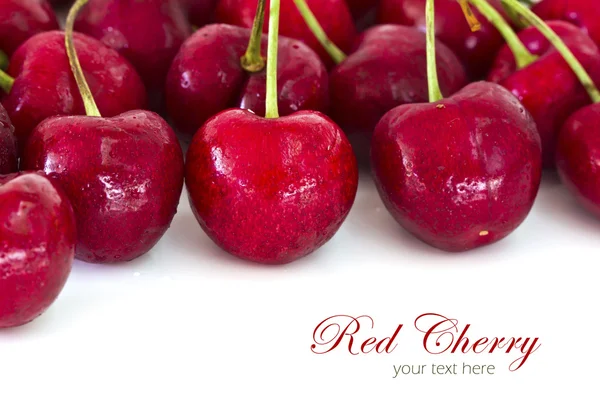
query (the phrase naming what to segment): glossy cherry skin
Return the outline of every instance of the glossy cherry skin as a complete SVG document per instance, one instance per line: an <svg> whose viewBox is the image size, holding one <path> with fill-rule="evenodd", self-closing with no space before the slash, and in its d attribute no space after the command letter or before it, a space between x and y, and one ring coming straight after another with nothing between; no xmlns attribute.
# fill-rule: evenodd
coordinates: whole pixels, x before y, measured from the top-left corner
<svg viewBox="0 0 600 400"><path fill-rule="evenodd" d="M4 107L0 103L0 174L7 174L15 172L18 170L16 142L16 139L14 135L14 128L12 125Z"/></svg>
<svg viewBox="0 0 600 400"><path fill-rule="evenodd" d="M481 29L475 33L471 31L460 6L456 0L435 0L435 23L436 37L452 49L455 54L460 58L471 80L478 80L485 77L497 52L504 43L502 36L472 5L471 8L481 24ZM382 0L378 9L378 24L398 24L416 27L425 32L425 8L426 0ZM499 10L503 10L500 0L489 0L490 4Z"/></svg>
<svg viewBox="0 0 600 400"><path fill-rule="evenodd" d="M52 31L36 35L23 44L11 59L8 74L15 78L11 92L0 100L7 111L14 126L18 144L21 151L33 129L46 118L59 115L85 115L85 109L69 64L65 49L64 32ZM79 33L74 33L74 42L78 57L88 83L101 114L109 117L134 109L146 108L146 91L140 77L130 63L115 51L95 39Z"/></svg>
<svg viewBox="0 0 600 400"><path fill-rule="evenodd" d="M358 33L345 0L306 0L307 4L332 42L336 44L342 51L349 52ZM281 0L281 14L279 31L281 35L300 40L313 49L328 67L334 66L334 62L310 30L299 13L293 0ZM230 24L248 28L252 27L258 0L219 0L216 9L216 22ZM268 32L268 13L266 13L264 28L264 32ZM270 2L267 0L267 11Z"/></svg>
<svg viewBox="0 0 600 400"><path fill-rule="evenodd" d="M56 300L63 288L71 271L76 240L76 225L73 210L65 194L46 177L38 173L21 173L16 174L0 176L0 328L14 327L28 323L43 313Z"/></svg>
<svg viewBox="0 0 600 400"><path fill-rule="evenodd" d="M188 18L192 25L196 27L201 27L213 21L214 15L214 11L216 6L217 0L181 0L184 6L188 13Z"/></svg>
<svg viewBox="0 0 600 400"><path fill-rule="evenodd" d="M183 153L174 133L165 121L156 114L148 111L135 110L110 118L79 116L48 118L34 130L26 148L23 162L25 169L39 169L56 178L64 189L72 203L77 219L78 239L75 256L81 260L94 263L108 263L132 260L148 252L163 235L169 226L176 212L183 184Z"/></svg>
<svg viewBox="0 0 600 400"><path fill-rule="evenodd" d="M375 182L384 204L399 224L423 242L440 249L452 252L464 251L495 242L507 236L521 224L531 209L538 191L542 174L541 159L541 145L534 121L517 99L501 86L487 82L472 83L451 97L438 102L400 106L387 113L378 125L374 134L371 154Z"/></svg>
<svg viewBox="0 0 600 400"><path fill-rule="evenodd" d="M0 0L0 50L7 54L8 56L12 55L17 48L28 39L36 34L46 31L59 29L58 21L49 3L45 0Z"/></svg>
<svg viewBox="0 0 600 400"><path fill-rule="evenodd" d="M307 255L321 247L336 233L348 214L356 196L358 177L357 164L350 145L343 132L325 115L312 111L302 111L276 119L265 119L246 110L234 109L224 111L207 121L194 137L187 153L186 184L192 209L200 225L212 240L224 250L240 258L264 264L286 264Z"/></svg>
<svg viewBox="0 0 600 400"><path fill-rule="evenodd" d="M247 49L250 33L249 29L223 24L213 24L200 29L185 42L175 59L168 74L166 91L167 107L173 122L181 131L193 135L207 119L228 108L239 107L252 110L256 114L264 116L265 108L266 75L265 70L251 74L242 69L240 59ZM304 44L296 40L280 37L278 57L278 98L280 115L287 115L302 109L326 111L329 103L328 76L325 67L316 54ZM263 54L266 55L267 37L263 35Z"/></svg>
<svg viewBox="0 0 600 400"><path fill-rule="evenodd" d="M579 27L593 39L596 44L600 46L600 8L595 0L544 0L532 7L532 11L545 20L563 20L571 23Z"/></svg>
<svg viewBox="0 0 600 400"><path fill-rule="evenodd" d="M554 168L556 138L563 124L572 113L591 102L586 91L561 55L543 36L537 29L530 27L519 33L519 37L531 52L541 57L523 69L517 70L512 52L505 46L498 54L488 78L489 81L498 83L510 90L530 112L535 120L542 140L544 163L545 168ZM573 25L560 21L550 21L548 24L563 40L593 79L596 85L600 84L600 52L597 46L588 36Z"/></svg>
<svg viewBox="0 0 600 400"><path fill-rule="evenodd" d="M173 59L184 41L193 32L185 12L178 0L146 0L142 2L135 0L90 0L88 4L82 9L75 23L75 30L84 33L101 41L106 45L116 50L131 62L146 85L147 89L163 89L167 72Z"/></svg>
<svg viewBox="0 0 600 400"><path fill-rule="evenodd" d="M426 34L413 28L396 25L380 25L369 29L363 34L357 44L357 49L333 70L330 75L331 115L347 134L360 137L352 141L360 158L368 151L368 145L375 126L384 114L395 107L403 104L425 102L428 98L426 58ZM444 45L438 42L436 46L439 80L442 91L445 95L450 95L466 85L467 81L463 67L457 57Z"/></svg>
<svg viewBox="0 0 600 400"><path fill-rule="evenodd" d="M579 110L569 118L559 133L556 152L556 165L561 180L583 206L596 216L600 218L600 104L593 104Z"/></svg>

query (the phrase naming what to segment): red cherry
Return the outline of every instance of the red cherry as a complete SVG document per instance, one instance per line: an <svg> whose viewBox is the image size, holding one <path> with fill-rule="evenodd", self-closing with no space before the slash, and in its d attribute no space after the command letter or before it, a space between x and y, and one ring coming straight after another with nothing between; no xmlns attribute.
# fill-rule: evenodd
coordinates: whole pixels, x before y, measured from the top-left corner
<svg viewBox="0 0 600 400"><path fill-rule="evenodd" d="M541 143L534 121L517 99L501 86L486 82L472 83L448 99L426 104L403 105L387 113L377 126L373 137L371 157L376 185L385 205L399 224L425 243L447 251L464 251L495 242L507 236L521 224L531 209L537 194L541 178Z"/></svg>
<svg viewBox="0 0 600 400"><path fill-rule="evenodd" d="M567 121L558 135L556 154L556 163L558 172L562 181L584 207L598 217L600 217L600 102L581 109L572 115Z"/></svg>
<svg viewBox="0 0 600 400"><path fill-rule="evenodd" d="M285 117L266 119L244 110L226 110L207 121L194 137L187 153L186 184L192 209L202 228L224 250L238 257L265 264L281 264L288 263L313 252L331 239L347 216L354 201L358 182L357 164L350 145L342 131L324 115L314 111L301 111Z"/></svg>
<svg viewBox="0 0 600 400"><path fill-rule="evenodd" d="M178 0L148 0L142 1L96 0L90 0L80 13L75 24L75 30L86 34L100 40L106 45L116 50L132 63L145 83L148 90L161 92L164 88L166 75L173 59L184 41L192 32L191 26L187 20L186 15Z"/></svg>
<svg viewBox="0 0 600 400"><path fill-rule="evenodd" d="M502 48L495 61L487 80L500 84L510 90L523 104L532 115L537 125L542 141L543 148L544 166L549 168L554 166L556 142L557 135L567 118L575 111L591 102L589 95L563 57L536 27L529 27L518 34L519 38L532 53L541 57L524 68L517 70L513 54L508 47ZM596 84L600 84L600 51L594 42L584 33L573 25L560 21L552 21L547 24L564 42L583 66Z"/></svg>
<svg viewBox="0 0 600 400"><path fill-rule="evenodd" d="M307 3L329 38L344 52L350 51L357 33L353 20L347 5L344 0L307 0ZM285 36L303 41L316 52L327 66L333 66L333 61L309 29L300 13L299 13L293 0L281 0L281 9L280 34ZM250 28L253 24L258 0L219 0L216 9L216 22L230 24ZM264 32L267 32L269 17L265 17ZM267 0L267 9L271 3Z"/></svg>
<svg viewBox="0 0 600 400"><path fill-rule="evenodd" d="M344 131L357 137L355 147L360 158L368 152L370 138L377 123L385 113L397 106L408 103L427 102L426 38L424 33L413 28L396 25L380 25L367 30L358 41L356 50L352 53L332 71L330 76L331 106L331 115ZM443 44L437 43L437 54L442 92L446 95L450 95L463 87L467 82L464 70L458 58Z"/></svg>
<svg viewBox="0 0 600 400"><path fill-rule="evenodd" d="M476 32L472 32L459 5L457 0L436 0L436 37L453 50L456 55L461 59L471 79L477 80L485 77L491 65L494 56L504 43L503 38L490 22L477 11L475 7L470 6L481 25L481 29ZM421 30L425 31L425 6L426 0L381 0L378 12L378 23L390 23L417 27ZM489 0L490 4L500 11L503 10L500 0Z"/></svg>
<svg viewBox="0 0 600 400"><path fill-rule="evenodd" d="M44 176L36 173L23 173L0 176L0 328L19 326L29 322L41 315L58 297L71 271L76 238L75 221L72 208L63 192Z"/></svg>
<svg viewBox="0 0 600 400"><path fill-rule="evenodd" d="M78 238L75 257L84 261L105 263L132 260L149 251L165 233L175 215L183 185L183 156L181 148L174 133L164 120L153 112L136 110L111 118L79 116L49 118L40 124L33 132L26 148L23 163L25 169L42 170L56 178L67 194L73 206L77 218Z"/></svg>
<svg viewBox="0 0 600 400"><path fill-rule="evenodd" d="M36 35L23 44L11 59L8 74L14 77L14 83L10 92L1 101L6 109L14 126L19 148L22 149L31 132L40 122L49 117L59 115L85 115L85 110L70 68L65 48L65 32L52 31ZM74 40L79 59L99 108L103 115L112 116L134 109L146 108L146 93L143 83L131 64L116 52L95 39L76 32Z"/></svg>
<svg viewBox="0 0 600 400"><path fill-rule="evenodd" d="M56 17L49 3L45 0L0 0L0 51L5 52L8 56L12 55L21 44L31 37L39 33L46 31L59 29L59 25Z"/></svg>
<svg viewBox="0 0 600 400"><path fill-rule="evenodd" d="M264 116L265 110L265 92L266 72L248 73L242 68L240 59L245 52L250 38L250 30L225 24L213 24L200 29L191 36L182 46L172 65L167 79L166 96L169 113L174 123L180 130L189 134L195 133L208 118L228 108L237 106L251 110L256 114ZM279 41L278 74L278 95L280 115L288 115L299 110L307 109L325 111L328 107L329 99L327 71L317 55L304 44L296 40L281 37ZM267 38L263 35L262 42L263 54L266 54Z"/></svg>
<svg viewBox="0 0 600 400"><path fill-rule="evenodd" d="M544 0L533 6L532 11L545 20L563 20L571 23L579 27L593 39L596 44L600 46L600 8L597 3L592 0Z"/></svg>

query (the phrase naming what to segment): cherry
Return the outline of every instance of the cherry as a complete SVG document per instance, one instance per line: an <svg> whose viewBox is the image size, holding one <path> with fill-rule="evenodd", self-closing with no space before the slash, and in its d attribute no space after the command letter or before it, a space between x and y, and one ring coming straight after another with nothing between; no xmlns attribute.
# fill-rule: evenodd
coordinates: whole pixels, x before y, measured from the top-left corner
<svg viewBox="0 0 600 400"><path fill-rule="evenodd" d="M504 47L498 54L488 77L489 81L498 83L505 87L518 97L535 119L542 140L545 168L554 167L556 140L558 133L565 121L573 112L590 103L586 90L561 54L537 27L532 26L519 33L518 37L531 52L539 56L537 60L519 69L516 65L514 56L508 47ZM584 33L572 24L560 21L549 21L548 26L564 43L589 73L594 82L600 82L600 51L594 42Z"/></svg>
<svg viewBox="0 0 600 400"><path fill-rule="evenodd" d="M63 192L41 173L23 173L0 176L0 328L14 327L28 323L46 311L62 291L72 267L76 237L75 219L71 205Z"/></svg>
<svg viewBox="0 0 600 400"><path fill-rule="evenodd" d="M481 23L479 31L472 32L469 27L457 0L437 0L436 7L436 37L453 50L463 63L471 80L478 80L485 77L497 52L504 43L502 36L494 26L483 18L480 12L474 10L475 15ZM379 24L398 24L416 27L423 31L425 26L425 0L381 0L377 20ZM501 0L492 0L488 2L498 10L502 10Z"/></svg>
<svg viewBox="0 0 600 400"><path fill-rule="evenodd" d="M76 115L85 113L84 105L77 93L77 85L71 73L64 43L65 33L60 31L51 31L38 34L26 41L12 57L8 71L8 76L0 71L0 85L8 92L1 101L7 111L14 126L19 148L22 149L32 130L43 120L49 117L59 115ZM99 108L104 115L113 116L133 109L146 108L146 92L140 77L131 65L114 50L109 48L97 40L82 34L76 33L74 39L81 63L95 96Z"/></svg>
<svg viewBox="0 0 600 400"><path fill-rule="evenodd" d="M331 109L331 116L352 138L358 156L362 160L368 152L370 139L375 126L384 114L396 106L408 103L417 103L427 101L426 48L425 34L417 29L398 25L379 25L366 30L357 43L356 50L333 69L330 75ZM450 95L463 87L467 82L464 70L459 60L446 45L438 43L437 61L440 66L440 84L445 95Z"/></svg>
<svg viewBox="0 0 600 400"><path fill-rule="evenodd" d="M202 228L214 242L227 252L243 259L266 264L282 264L291 262L311 253L322 246L336 233L348 214L355 198L358 182L358 169L350 144L342 131L327 116L315 111L301 111L279 118L277 102L277 42L279 18L279 0L271 1L267 70L266 118L238 108L226 110L209 119L195 135L188 150L186 168L186 184L192 209Z"/></svg>
<svg viewBox="0 0 600 400"><path fill-rule="evenodd" d="M164 89L166 75L173 59L184 41L192 32L191 26L188 21L184 10L178 0L150 0L142 1L98 0L91 0L88 6L83 9L75 24L75 30L84 33L101 41L106 45L116 50L133 64L149 91L160 91Z"/></svg>
<svg viewBox="0 0 600 400"><path fill-rule="evenodd" d="M77 219L78 239L76 249L76 257L84 261L106 263L131 260L149 251L165 233L175 215L183 185L184 162L181 148L174 133L167 123L156 114L148 111L134 110L109 118L101 117L76 56L72 32L74 19L79 9L86 4L87 0L78 0L72 8L67 19L66 38L67 53L72 65L73 73L85 105L86 116L59 116L46 119L35 128L26 146L23 161L24 168L43 171L56 178L66 192L73 206Z"/></svg>
<svg viewBox="0 0 600 400"><path fill-rule="evenodd" d="M437 83L434 31L434 0L427 0L428 71L430 103L401 105L388 112L377 125L373 138L371 157L376 186L386 207L399 224L425 243L446 251L464 251L495 242L507 236L519 226L530 212L538 191L541 179L541 143L534 121L517 99L501 86L487 82L472 83L448 99L443 99Z"/></svg>
<svg viewBox="0 0 600 400"><path fill-rule="evenodd" d="M0 174L7 174L16 172L18 168L17 159L16 140L14 136L14 128L12 125L4 107L0 104Z"/></svg>
<svg viewBox="0 0 600 400"><path fill-rule="evenodd" d="M258 115L265 116L265 85L266 75L263 69L253 73L245 70L240 60L251 38L251 30L224 24L214 24L203 27L193 34L182 46L172 65L167 78L166 97L168 110L173 122L178 129L191 135L197 131L207 119L230 107L239 107L251 110ZM279 90L280 111L283 116L305 109L326 111L329 103L328 76L325 67L316 54L304 44L296 40L281 37L279 41L278 79L280 83ZM259 42L258 51L266 49L267 44L266 37L261 38L260 29L256 37Z"/></svg>
<svg viewBox="0 0 600 400"><path fill-rule="evenodd" d="M3 51L7 56L11 56L21 44L31 37L41 32L59 29L58 21L49 3L45 0L0 0L0 51Z"/></svg>
<svg viewBox="0 0 600 400"><path fill-rule="evenodd" d="M563 20L571 23L579 27L593 39L596 44L600 46L600 8L591 0L544 0L533 6L532 11L545 20Z"/></svg>
<svg viewBox="0 0 600 400"><path fill-rule="evenodd" d="M567 121L558 135L556 154L556 165L561 180L568 189L574 194L577 199L585 208L598 217L600 217L600 136L599 132L600 122L600 103L595 103L577 111Z"/></svg>
<svg viewBox="0 0 600 400"><path fill-rule="evenodd" d="M343 51L349 51L356 37L357 33L351 14L344 0L307 0L306 2L322 25L328 37ZM321 58L328 67L334 65L331 59L327 54L304 21L295 4L295 0L281 0L282 14L281 35L301 40L318 53ZM219 0L216 9L216 21L248 28L252 27L258 0ZM265 29L268 22L268 15L265 24Z"/></svg>

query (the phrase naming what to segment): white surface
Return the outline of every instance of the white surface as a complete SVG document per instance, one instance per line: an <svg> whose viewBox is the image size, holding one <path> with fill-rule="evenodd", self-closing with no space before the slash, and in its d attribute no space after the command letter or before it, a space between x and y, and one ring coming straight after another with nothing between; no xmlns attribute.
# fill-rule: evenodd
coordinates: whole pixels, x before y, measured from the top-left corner
<svg viewBox="0 0 600 400"><path fill-rule="evenodd" d="M581 210L554 177L546 178L532 214L516 232L497 244L463 254L448 254L432 249L406 234L383 208L369 176L362 175L357 201L348 219L333 240L311 256L283 268L251 265L226 255L206 237L192 215L185 194L170 231L149 254L124 266L94 266L76 262L71 278L57 302L40 318L22 328L0 331L0 399L62 398L67 399L330 399L356 398L375 399L524 399L528 398L595 399L600 351L594 340L600 324L596 313L600 298L596 285L600 223ZM434 312L471 324L471 336L538 336L542 345L518 372L509 372L508 365L517 356L500 354L437 356L426 354L412 322L420 314ZM393 354L352 356L337 350L323 356L311 353L312 332L320 321L334 314L372 315L378 335L390 335L399 323L406 324ZM409 376L393 379L393 364L463 363L495 364L494 376Z"/></svg>

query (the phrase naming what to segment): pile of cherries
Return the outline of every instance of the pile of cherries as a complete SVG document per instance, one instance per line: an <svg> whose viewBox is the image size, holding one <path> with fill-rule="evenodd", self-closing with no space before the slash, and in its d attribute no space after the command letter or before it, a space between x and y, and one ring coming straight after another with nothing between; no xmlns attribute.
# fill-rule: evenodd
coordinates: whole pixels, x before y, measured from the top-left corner
<svg viewBox="0 0 600 400"><path fill-rule="evenodd" d="M185 184L193 213L204 231L218 246L237 257L264 264L285 264L308 255L329 241L344 222L355 200L360 167L367 162L383 202L397 223L421 240L444 251L465 251L498 241L513 232L527 217L538 193L543 169L557 169L561 179L587 209L600 216L600 41L600 9L590 0L544 0L530 8L514 0L129 0L0 0L0 328L22 325L42 314L58 296L68 278L74 258L93 263L129 262L151 250L171 225ZM71 7L62 31L53 7ZM185 161L181 143L189 145Z"/></svg>

